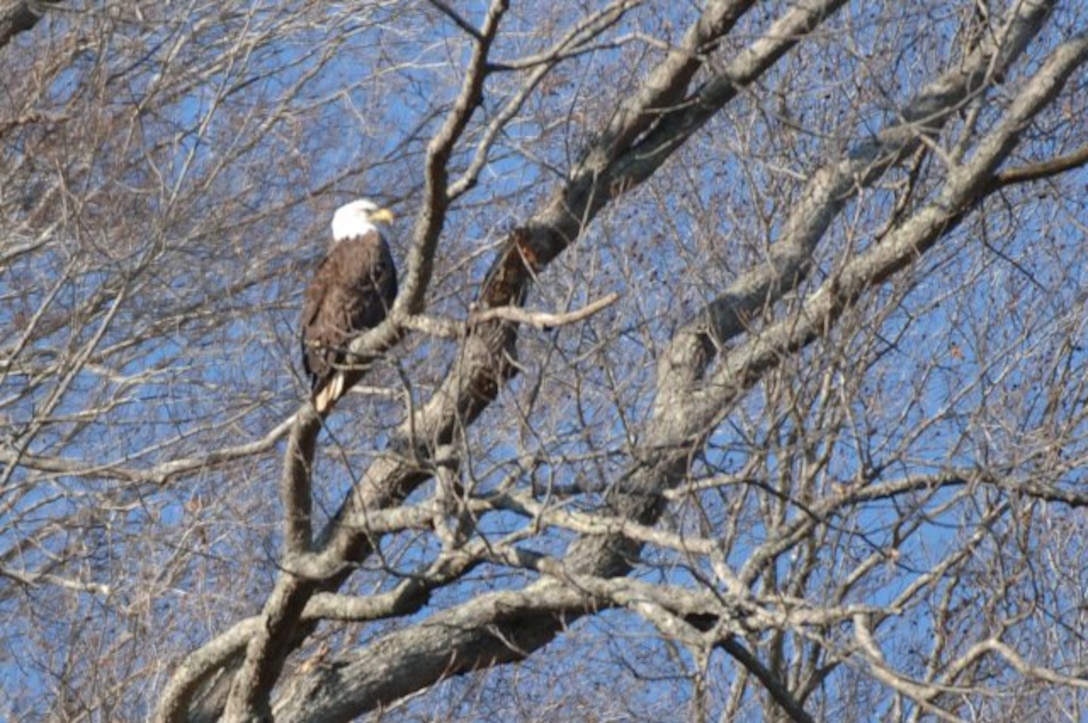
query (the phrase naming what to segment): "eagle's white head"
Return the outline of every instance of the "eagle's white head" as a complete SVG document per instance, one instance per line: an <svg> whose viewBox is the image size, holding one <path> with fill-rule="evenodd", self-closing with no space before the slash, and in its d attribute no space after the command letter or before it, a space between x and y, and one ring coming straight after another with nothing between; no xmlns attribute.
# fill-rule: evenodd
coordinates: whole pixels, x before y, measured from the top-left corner
<svg viewBox="0 0 1088 723"><path fill-rule="evenodd" d="M349 203L337 209L333 216L332 225L333 236L335 241L358 237L377 229L377 223L391 223L395 217L388 209L380 207L370 199L361 199Z"/></svg>

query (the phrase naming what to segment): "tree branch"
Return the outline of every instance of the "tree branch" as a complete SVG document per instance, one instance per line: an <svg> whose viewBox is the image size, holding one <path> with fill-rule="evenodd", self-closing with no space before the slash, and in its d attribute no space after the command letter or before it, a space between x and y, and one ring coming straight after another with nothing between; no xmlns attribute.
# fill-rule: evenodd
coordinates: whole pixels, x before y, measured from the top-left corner
<svg viewBox="0 0 1088 723"><path fill-rule="evenodd" d="M726 636L720 641L719 645L758 679L790 719L798 723L814 723L814 719L806 712L801 704L789 690L780 678L769 669L750 651L733 636Z"/></svg>
<svg viewBox="0 0 1088 723"><path fill-rule="evenodd" d="M1049 178L1088 164L1088 144L1073 152L1059 157L1002 171L994 179L995 184L999 187L1039 180Z"/></svg>
<svg viewBox="0 0 1088 723"><path fill-rule="evenodd" d="M615 303L620 297L618 293L611 293L602 298L574 311L560 313L538 312L529 311L517 306L506 306L493 308L472 314L469 321L470 326L494 320L500 320L529 325L539 329L561 326L582 321Z"/></svg>

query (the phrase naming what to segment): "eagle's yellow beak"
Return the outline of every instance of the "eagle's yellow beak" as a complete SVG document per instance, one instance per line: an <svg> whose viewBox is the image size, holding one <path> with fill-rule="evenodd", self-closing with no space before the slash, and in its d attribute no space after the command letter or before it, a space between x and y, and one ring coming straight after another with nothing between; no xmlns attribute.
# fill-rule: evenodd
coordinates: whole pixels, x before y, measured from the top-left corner
<svg viewBox="0 0 1088 723"><path fill-rule="evenodd" d="M392 223L395 218L393 213L388 208L382 208L370 214L369 217L372 222L377 222Z"/></svg>

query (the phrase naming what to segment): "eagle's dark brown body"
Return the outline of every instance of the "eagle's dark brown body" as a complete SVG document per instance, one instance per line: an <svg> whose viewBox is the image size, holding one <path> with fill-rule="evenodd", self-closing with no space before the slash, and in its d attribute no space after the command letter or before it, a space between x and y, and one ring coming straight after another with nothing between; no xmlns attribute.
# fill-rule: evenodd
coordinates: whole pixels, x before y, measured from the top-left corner
<svg viewBox="0 0 1088 723"><path fill-rule="evenodd" d="M306 291L301 324L304 368L311 380L314 403L319 412L325 412L343 393L343 380L336 370L347 361L347 348L351 341L362 332L379 324L384 320L397 294L396 272L389 246L376 228L372 226L362 234L338 240L318 268L312 282Z"/></svg>

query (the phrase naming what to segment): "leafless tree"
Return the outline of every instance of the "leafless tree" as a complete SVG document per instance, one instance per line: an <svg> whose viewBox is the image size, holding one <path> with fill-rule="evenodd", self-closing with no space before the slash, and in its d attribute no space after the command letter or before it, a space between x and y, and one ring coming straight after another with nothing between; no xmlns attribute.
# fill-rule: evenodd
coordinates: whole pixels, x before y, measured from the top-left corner
<svg viewBox="0 0 1088 723"><path fill-rule="evenodd" d="M891 3L602 0L598 2L189 3L1 3L0 260L0 714L12 719L337 721L357 718L541 720L1082 720L1088 700L1088 537L1082 531L1087 453L1084 248L1088 247L1088 12L1077 4L1040 0ZM323 418L309 405L298 367L297 315L307 278L326 247L332 209L364 194L395 208L400 293L387 321L353 342L352 392Z"/></svg>

